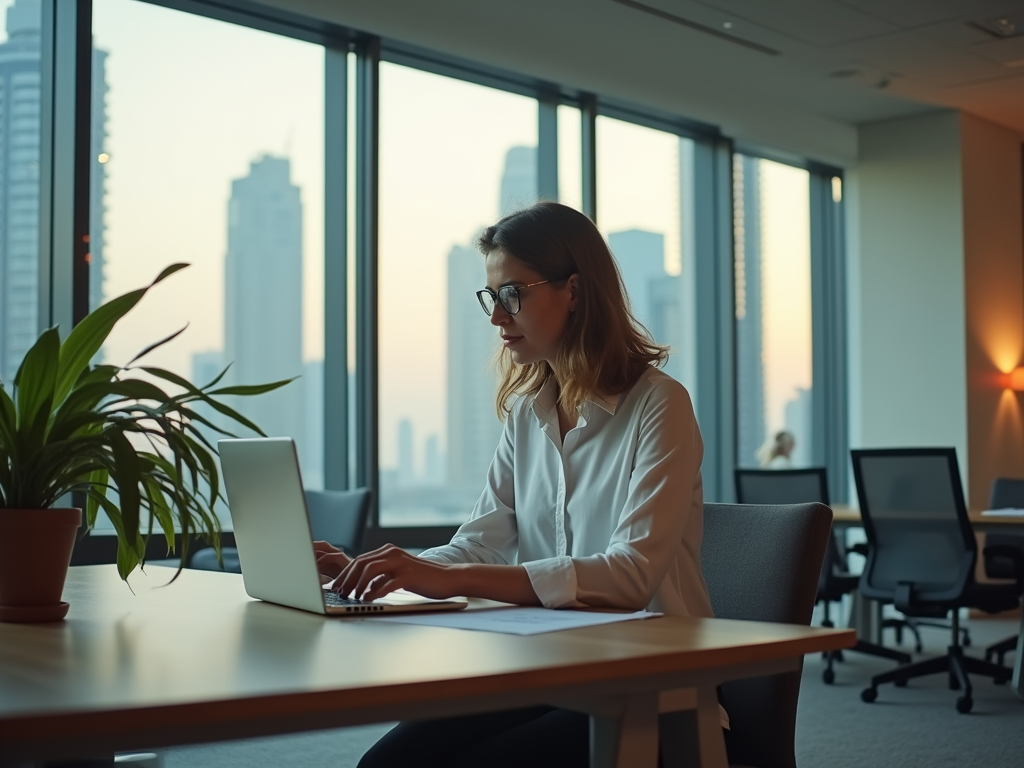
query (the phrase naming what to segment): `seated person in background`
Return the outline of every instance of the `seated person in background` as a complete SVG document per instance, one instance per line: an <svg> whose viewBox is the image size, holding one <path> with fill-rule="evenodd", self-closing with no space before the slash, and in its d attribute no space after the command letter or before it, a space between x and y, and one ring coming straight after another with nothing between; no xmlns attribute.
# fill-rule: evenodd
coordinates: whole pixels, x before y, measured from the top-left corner
<svg viewBox="0 0 1024 768"><path fill-rule="evenodd" d="M631 316L618 268L601 234L586 216L560 204L545 202L507 216L484 231L478 243L485 259L487 286L476 295L501 338L498 410L506 422L482 492L470 516L449 543L414 556L391 544L352 559L322 542L317 542L319 568L339 592L374 599L400 587L437 599L462 595L551 608L592 606L634 610L645 608L673 615L711 617L712 611L700 564L703 502L700 469L703 447L689 395L682 385L659 370L668 350L654 343ZM365 754L360 768L383 766L588 766L588 716L546 706L511 711L398 725Z"/></svg>
<svg viewBox="0 0 1024 768"><path fill-rule="evenodd" d="M790 432L782 429L757 450L756 457L762 467L774 469L788 469L793 467L790 457L795 447L795 436Z"/></svg>

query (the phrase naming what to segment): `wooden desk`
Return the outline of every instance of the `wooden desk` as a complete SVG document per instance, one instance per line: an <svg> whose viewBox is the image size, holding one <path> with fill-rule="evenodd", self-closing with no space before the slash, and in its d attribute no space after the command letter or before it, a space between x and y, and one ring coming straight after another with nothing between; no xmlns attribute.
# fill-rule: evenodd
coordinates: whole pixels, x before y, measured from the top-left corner
<svg viewBox="0 0 1024 768"><path fill-rule="evenodd" d="M980 509L973 509L968 511L972 527L978 532L993 533L998 532L1024 534L1024 517L1015 517L983 516ZM1018 696L1024 700L1024 611L1022 611L1021 624L1018 636L1011 685ZM844 505L833 505L833 527L839 530L861 526L861 518L859 510ZM867 609L861 608L861 614Z"/></svg>
<svg viewBox="0 0 1024 768"><path fill-rule="evenodd" d="M983 516L980 509L971 509L968 514L973 528L980 532L987 532L1024 533L1024 517L1005 517ZM833 519L833 526L838 529L861 527L861 518L859 510L845 505L831 505L834 514Z"/></svg>
<svg viewBox="0 0 1024 768"><path fill-rule="evenodd" d="M240 575L186 570L175 584L163 588L173 570L154 566L132 577L135 596L119 581L113 565L71 568L64 596L72 606L65 622L47 625L0 624L0 767L28 760L54 759L399 720L439 717L549 703L592 713L593 766L655 766L657 758L657 712L661 709L697 708L702 765L718 768L727 765L714 687L725 680L793 670L802 654L853 646L853 631L710 619L659 618L526 637L348 619L331 619L252 600L245 595Z"/></svg>

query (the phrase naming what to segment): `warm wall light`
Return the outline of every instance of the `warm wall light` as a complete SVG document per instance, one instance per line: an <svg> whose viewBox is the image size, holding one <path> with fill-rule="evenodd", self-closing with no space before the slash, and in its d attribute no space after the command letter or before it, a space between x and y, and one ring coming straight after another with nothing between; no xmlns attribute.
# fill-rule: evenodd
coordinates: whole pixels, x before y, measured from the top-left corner
<svg viewBox="0 0 1024 768"><path fill-rule="evenodd" d="M1016 367L1008 376L1008 384L1009 388L1018 391L1024 391L1024 367Z"/></svg>

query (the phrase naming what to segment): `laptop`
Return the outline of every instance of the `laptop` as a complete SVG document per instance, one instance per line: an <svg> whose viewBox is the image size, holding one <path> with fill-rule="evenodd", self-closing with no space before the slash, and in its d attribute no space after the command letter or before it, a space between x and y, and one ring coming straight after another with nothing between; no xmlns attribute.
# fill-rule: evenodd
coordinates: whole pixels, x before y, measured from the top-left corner
<svg viewBox="0 0 1024 768"><path fill-rule="evenodd" d="M251 439L223 439L217 442L245 590L251 597L315 613L344 616L462 609L468 605L465 599L435 600L401 590L373 601L361 601L339 595L321 585L295 445L291 438L255 438Z"/></svg>

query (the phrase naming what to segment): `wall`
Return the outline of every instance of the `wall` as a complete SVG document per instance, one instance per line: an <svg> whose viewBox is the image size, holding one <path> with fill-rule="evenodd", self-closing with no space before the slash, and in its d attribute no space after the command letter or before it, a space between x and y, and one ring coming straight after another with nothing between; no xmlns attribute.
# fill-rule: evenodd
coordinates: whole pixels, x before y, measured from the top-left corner
<svg viewBox="0 0 1024 768"><path fill-rule="evenodd" d="M968 471L971 507L985 508L992 479L999 476L1024 477L1024 432L1021 395L1005 388L1005 374L1024 362L1024 241L1022 188L1022 137L1017 133L964 113L961 118L965 284L968 443L970 459Z"/></svg>
<svg viewBox="0 0 1024 768"><path fill-rule="evenodd" d="M964 278L964 245L960 115L954 111L940 111L923 115L865 124L859 128L860 160L847 176L850 358L850 447L956 446L961 467L968 466L967 385Z"/></svg>

